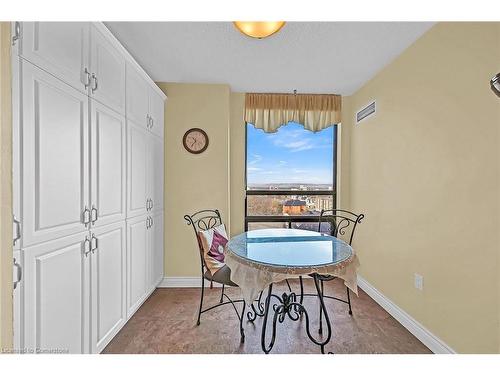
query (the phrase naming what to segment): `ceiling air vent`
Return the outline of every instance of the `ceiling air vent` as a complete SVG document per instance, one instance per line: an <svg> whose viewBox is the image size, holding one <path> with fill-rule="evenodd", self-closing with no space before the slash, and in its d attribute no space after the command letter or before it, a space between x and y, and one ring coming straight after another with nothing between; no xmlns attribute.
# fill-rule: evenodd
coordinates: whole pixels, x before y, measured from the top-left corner
<svg viewBox="0 0 500 375"><path fill-rule="evenodd" d="M375 113L376 113L376 101L373 101L365 107L357 112L356 115L356 123L360 123L363 120Z"/></svg>

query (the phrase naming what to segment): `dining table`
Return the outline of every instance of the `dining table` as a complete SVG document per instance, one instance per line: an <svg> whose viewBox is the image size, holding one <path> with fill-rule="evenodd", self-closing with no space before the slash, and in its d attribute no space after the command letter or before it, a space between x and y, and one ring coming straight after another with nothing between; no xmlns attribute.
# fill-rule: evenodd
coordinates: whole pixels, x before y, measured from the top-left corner
<svg viewBox="0 0 500 375"><path fill-rule="evenodd" d="M270 228L247 231L234 237L227 243L225 251L225 261L231 270L231 280L240 287L244 300L251 309L247 314L248 320L253 322L258 317L263 318L261 334L261 348L268 355L275 343L278 323L283 323L287 317L295 322L304 317L307 336L312 342L320 347L321 353L325 353L325 347L330 341L332 334L331 324L323 296L322 280L329 280L333 276L343 279L345 285L357 295L357 270L359 263L357 256L352 247L339 238L321 232L287 228ZM298 294L291 289L288 279L307 276L313 279L320 310L320 326L324 315L327 331L316 337L312 333L310 316L303 298L303 290ZM288 285L288 291L280 295L273 293L273 285L285 279ZM266 338L269 314L272 314L271 337L269 342ZM262 303L263 291L267 288L267 295Z"/></svg>

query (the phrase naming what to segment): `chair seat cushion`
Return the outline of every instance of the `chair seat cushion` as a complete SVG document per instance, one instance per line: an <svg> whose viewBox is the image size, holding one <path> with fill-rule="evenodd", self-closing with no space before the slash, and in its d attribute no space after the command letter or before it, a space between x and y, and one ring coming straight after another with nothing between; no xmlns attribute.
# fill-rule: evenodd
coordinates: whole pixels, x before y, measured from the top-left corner
<svg viewBox="0 0 500 375"><path fill-rule="evenodd" d="M238 285L231 281L230 277L231 273L231 269L226 265L224 265L212 275L208 269L205 273L204 276L207 280L230 286L234 286L237 287Z"/></svg>

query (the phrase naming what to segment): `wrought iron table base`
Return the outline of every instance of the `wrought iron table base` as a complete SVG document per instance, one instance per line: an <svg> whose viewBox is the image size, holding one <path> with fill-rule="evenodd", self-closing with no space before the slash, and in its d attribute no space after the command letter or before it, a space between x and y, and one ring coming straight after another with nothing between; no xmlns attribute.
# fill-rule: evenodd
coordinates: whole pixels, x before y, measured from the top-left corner
<svg viewBox="0 0 500 375"><path fill-rule="evenodd" d="M283 323L287 316L293 321L299 320L303 314L306 318L306 332L309 338L312 342L320 347L322 354L325 354L325 346L329 343L332 333L331 325L324 302L322 290L320 282L320 277L317 273L312 275L320 304L320 327L322 326L322 315L324 314L327 327L327 334L324 340L317 339L311 334L309 316L304 306L299 302L297 302L297 296L294 292L284 293L280 296L272 293L273 286L272 282L268 288L268 293L264 304L261 303L262 291L257 300L257 311L253 303L251 306L252 310L247 313L248 320L252 322L259 316L264 318L262 327L261 340L261 344L263 351L267 354L271 351L275 343L277 326L277 323ZM269 345L266 341L267 322L272 298L276 298L280 303L273 304L272 336ZM321 335L322 329L320 328L319 332Z"/></svg>

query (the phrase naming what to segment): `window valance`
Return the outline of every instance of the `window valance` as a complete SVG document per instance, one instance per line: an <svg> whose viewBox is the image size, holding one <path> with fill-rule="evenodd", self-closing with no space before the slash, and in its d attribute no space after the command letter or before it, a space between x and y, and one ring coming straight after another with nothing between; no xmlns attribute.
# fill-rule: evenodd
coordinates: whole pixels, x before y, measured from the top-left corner
<svg viewBox="0 0 500 375"><path fill-rule="evenodd" d="M316 132L338 123L341 121L341 95L317 94L269 94L247 93L245 99L245 122L253 124L257 128L263 129L266 132L276 132L279 127L290 122L295 122L303 125L306 129Z"/></svg>

